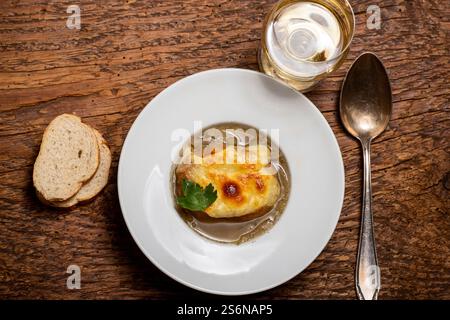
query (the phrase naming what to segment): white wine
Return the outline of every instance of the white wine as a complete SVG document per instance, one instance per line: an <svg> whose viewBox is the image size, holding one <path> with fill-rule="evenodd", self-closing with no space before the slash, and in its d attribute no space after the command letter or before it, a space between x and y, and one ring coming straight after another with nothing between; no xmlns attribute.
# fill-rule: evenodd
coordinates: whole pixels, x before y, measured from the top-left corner
<svg viewBox="0 0 450 320"><path fill-rule="evenodd" d="M340 25L338 19L329 11L323 6L317 3L309 2L299 2L283 8L273 21L270 22L267 27L267 49L273 60L284 70L293 75L301 77L307 77L317 75L323 72L321 68L310 62L322 62L339 55L344 44L344 36L341 31Z"/></svg>
<svg viewBox="0 0 450 320"><path fill-rule="evenodd" d="M299 90L306 91L321 79L337 68L347 52L354 30L354 19L352 10L347 1L328 0L304 1L285 1L279 2L268 16L265 23L259 62L262 71L272 76L279 78Z"/></svg>

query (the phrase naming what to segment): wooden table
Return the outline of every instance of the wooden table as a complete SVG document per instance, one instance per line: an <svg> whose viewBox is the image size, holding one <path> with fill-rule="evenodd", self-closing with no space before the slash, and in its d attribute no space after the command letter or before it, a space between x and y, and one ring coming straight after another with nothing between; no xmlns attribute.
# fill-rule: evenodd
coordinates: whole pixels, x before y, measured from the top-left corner
<svg viewBox="0 0 450 320"><path fill-rule="evenodd" d="M29 0L25 1L1 0L0 8L0 298L91 299L214 297L186 288L167 277L148 261L137 247L125 225L118 202L116 178L118 158L125 137L134 119L152 98L176 80L202 70L229 67L257 69L257 54L263 18L275 1L182 0L174 1ZM331 125L342 151L346 173L346 188L344 205L339 222L331 240L320 256L302 273L287 283L269 291L250 296L256 299L355 298L354 271L360 220L361 184L361 152L358 143L344 131L338 119L338 95L343 77L351 62L363 51L370 50L379 55L388 69L393 88L394 110L388 129L374 143L372 149L372 166L376 239L382 275L381 299L450 299L450 156L449 60L450 38L450 2L434 0L353 1L357 25L350 54L341 68L307 95L318 107ZM113 162L109 183L106 188L93 202L70 211L55 210L41 204L35 196L32 184L32 169L44 128L55 116L65 112L77 114L104 134L112 149ZM381 30L368 30L366 8L373 3L381 4ZM82 273L81 290L68 290L66 268L72 264L80 265ZM77 3L81 9L81 30L66 28L67 6Z"/></svg>

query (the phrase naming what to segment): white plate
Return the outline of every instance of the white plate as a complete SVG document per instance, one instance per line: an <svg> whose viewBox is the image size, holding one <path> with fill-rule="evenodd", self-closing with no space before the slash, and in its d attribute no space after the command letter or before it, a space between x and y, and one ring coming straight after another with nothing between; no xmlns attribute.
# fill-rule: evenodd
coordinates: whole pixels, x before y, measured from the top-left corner
<svg viewBox="0 0 450 320"><path fill-rule="evenodd" d="M123 146L118 169L118 190L121 208L129 230L140 249L160 270L181 283L193 288L210 293L229 295L239 295L263 291L284 283L305 269L321 252L331 237L340 215L344 193L344 167L339 147L331 129L321 113L305 96L258 72L240 69L217 69L196 74L180 80L163 91L149 103L136 119L129 132ZM279 129L280 147L286 156L291 173L291 189L289 201L280 219L269 232L239 246L222 244L208 240L195 232L180 218L174 207L170 191L171 151L178 142L171 141L173 130L183 127L193 133L193 122L201 119L203 127L223 122L241 122L258 128Z"/></svg>

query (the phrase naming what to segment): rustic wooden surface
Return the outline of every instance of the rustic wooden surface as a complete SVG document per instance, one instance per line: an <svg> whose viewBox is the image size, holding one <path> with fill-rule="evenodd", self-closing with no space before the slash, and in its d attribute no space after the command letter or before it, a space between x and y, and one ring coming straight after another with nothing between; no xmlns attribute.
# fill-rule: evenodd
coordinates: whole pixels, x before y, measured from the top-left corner
<svg viewBox="0 0 450 320"><path fill-rule="evenodd" d="M256 56L263 18L275 1L182 0L137 1L87 0L72 1L40 0L27 1L1 0L0 8L0 298L100 299L214 297L186 288L167 277L148 261L136 246L125 225L118 202L116 179L117 163L123 141L135 117L153 97L176 80L202 70L224 67L258 69ZM450 158L449 67L450 31L450 2L434 0L353 1L357 22L357 29L351 51L343 66L308 96L324 114L336 135L343 154L346 172L346 190L344 206L336 231L323 253L302 273L287 283L269 291L250 296L257 299L270 298L336 298L355 299L354 270L360 219L361 183L361 153L358 143L345 133L338 119L337 108L338 94L342 79L351 62L365 50L371 50L380 56L388 69L392 83L394 102L393 116L387 131L375 141L372 148L375 227L382 278L381 299L450 299ZM104 192L91 203L68 212L51 209L39 203L34 193L31 180L32 168L44 129L52 118L64 112L75 113L102 132L110 144L113 154L113 164L109 183ZM71 263L82 267L82 290L67 290L66 285L66 269ZM366 29L367 6L377 2L382 8L382 30ZM65 28L68 4L79 4L82 11L82 28L78 31Z"/></svg>

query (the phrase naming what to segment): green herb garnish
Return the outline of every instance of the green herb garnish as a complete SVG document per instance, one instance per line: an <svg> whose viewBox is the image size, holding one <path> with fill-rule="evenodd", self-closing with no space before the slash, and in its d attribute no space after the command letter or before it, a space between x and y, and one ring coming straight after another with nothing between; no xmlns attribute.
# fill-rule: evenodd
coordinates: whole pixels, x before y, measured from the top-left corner
<svg viewBox="0 0 450 320"><path fill-rule="evenodd" d="M217 191L210 182L204 189L198 184L190 180L183 179L182 184L182 193L183 195L176 198L177 204L183 208L187 209L191 211L203 211L211 205L217 198Z"/></svg>

